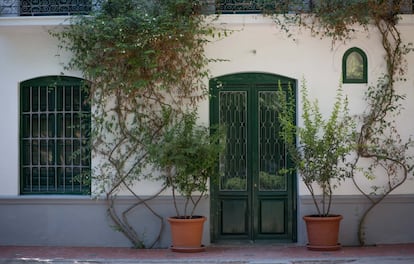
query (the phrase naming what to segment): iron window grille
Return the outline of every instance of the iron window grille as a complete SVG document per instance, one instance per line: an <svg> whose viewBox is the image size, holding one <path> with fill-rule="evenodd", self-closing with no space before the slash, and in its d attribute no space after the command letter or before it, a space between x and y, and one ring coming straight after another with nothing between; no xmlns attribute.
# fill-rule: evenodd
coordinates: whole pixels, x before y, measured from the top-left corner
<svg viewBox="0 0 414 264"><path fill-rule="evenodd" d="M70 77L45 77L28 80L22 83L20 87L20 176L21 194L90 194L90 152L88 146L88 140L90 133L90 107L87 103L87 93L83 86L81 79Z"/></svg>
<svg viewBox="0 0 414 264"><path fill-rule="evenodd" d="M99 10L100 6L100 0L0 0L0 16L37 16L60 15L80 15L89 14L94 10ZM269 9L273 12L288 13L300 11L311 12L317 5L319 1L313 0L299 0L295 1L285 0L201 0L203 14L235 14L258 13L262 13ZM400 12L402 14L410 14L414 13L414 0L403 0Z"/></svg>
<svg viewBox="0 0 414 264"><path fill-rule="evenodd" d="M310 0L299 1L277 0L216 0L216 13L229 14L233 13L237 14L260 13L266 12L266 10L274 12L282 13L286 13L299 10L304 11L309 11L312 7L312 1Z"/></svg>
<svg viewBox="0 0 414 264"><path fill-rule="evenodd" d="M57 15L82 15L89 14L92 9L92 0L20 0L19 12L21 16L26 16Z"/></svg>
<svg viewBox="0 0 414 264"><path fill-rule="evenodd" d="M280 13L294 13L298 11L305 12L312 12L313 8L317 6L319 1L315 0L289 1L291 0L216 0L215 7L215 13L224 14L238 14L257 13L261 13L269 11ZM405 0L401 2L400 13L407 14L414 13L414 0ZM204 0L209 6L213 5L214 0Z"/></svg>

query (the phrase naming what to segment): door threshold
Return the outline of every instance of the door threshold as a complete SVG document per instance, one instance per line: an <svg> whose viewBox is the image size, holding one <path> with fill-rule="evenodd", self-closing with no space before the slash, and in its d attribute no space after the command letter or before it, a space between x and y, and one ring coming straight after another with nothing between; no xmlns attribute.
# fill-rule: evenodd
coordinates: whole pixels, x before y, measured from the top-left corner
<svg viewBox="0 0 414 264"><path fill-rule="evenodd" d="M271 246L293 246L300 245L296 242L286 241L265 240L264 240L227 240L223 241L216 241L211 243L210 246L224 247L229 246L229 247L234 246L264 246L262 245Z"/></svg>

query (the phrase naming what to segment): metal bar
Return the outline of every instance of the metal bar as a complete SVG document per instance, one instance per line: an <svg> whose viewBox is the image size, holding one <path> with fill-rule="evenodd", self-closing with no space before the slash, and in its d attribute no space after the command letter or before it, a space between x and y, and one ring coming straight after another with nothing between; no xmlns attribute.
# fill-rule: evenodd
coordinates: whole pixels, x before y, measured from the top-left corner
<svg viewBox="0 0 414 264"><path fill-rule="evenodd" d="M78 0L68 1L64 0L52 1L25 0L24 0L20 0L19 11L20 16L26 16L49 15L74 15L87 14L91 11L92 7L92 0Z"/></svg>
<svg viewBox="0 0 414 264"><path fill-rule="evenodd" d="M77 149L82 149L78 141L86 140L87 134L83 135L75 134L74 130L78 129L78 125L81 121L81 117L75 118L83 109L77 106L73 108L75 103L79 100L79 93L75 90L79 86L63 83L58 85L65 91L61 95L58 91L58 87L46 85L42 83L25 86L25 91L24 96L31 97L25 101L26 106L21 108L21 116L28 115L28 120L23 122L21 128L25 130L21 132L21 143L28 145L21 150L27 152L27 156L23 157L21 161L22 175L22 194L45 194L60 193L81 194L89 185L75 182L75 177L83 168L88 169L89 167L82 164L71 158L72 153ZM58 98L62 96L62 106L58 106ZM54 92L50 97L49 92Z"/></svg>

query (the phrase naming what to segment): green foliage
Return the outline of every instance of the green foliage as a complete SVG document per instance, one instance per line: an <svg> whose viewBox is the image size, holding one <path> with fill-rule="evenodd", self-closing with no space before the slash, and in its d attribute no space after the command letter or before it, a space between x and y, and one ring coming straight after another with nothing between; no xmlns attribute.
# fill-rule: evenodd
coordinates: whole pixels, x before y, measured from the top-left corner
<svg viewBox="0 0 414 264"><path fill-rule="evenodd" d="M303 126L297 126L295 122L295 102L285 98L294 98L293 91L286 91L292 95L286 97L286 92L279 88L279 112L278 117L281 127L280 135L286 146L290 157L294 165L294 169L298 170L301 178L311 194L315 204L318 215L323 216L329 215L333 190L341 181L350 176L349 172L345 163L347 157L353 149L353 142L355 126L353 119L349 116L348 103L347 98L343 96L341 88L338 89L336 99L331 113L328 119L324 119L317 101L309 102L305 81L303 81L301 92ZM315 183L320 189L323 198L319 201L316 196ZM299 144L296 146L296 137L299 137Z"/></svg>
<svg viewBox="0 0 414 264"><path fill-rule="evenodd" d="M246 178L232 177L231 178L227 178L223 180L222 189L225 190L245 190L246 188Z"/></svg>
<svg viewBox="0 0 414 264"><path fill-rule="evenodd" d="M357 155L353 165L353 180L358 190L372 203L364 213L359 224L359 228L358 237L361 245L365 245L365 239L364 226L367 215L384 199L393 191L404 183L412 172L414 168L414 157L410 152L414 146L414 142L411 137L405 140L403 140L397 129L397 124L396 120L400 114L402 109L402 103L405 99L405 96L397 94L392 86L392 81L387 75L379 79L376 86L370 86L365 95L365 100L368 105L368 109L362 117L362 124L357 136ZM364 189L359 183L357 175L360 171L367 179L374 180L380 178L379 185L374 185L369 189ZM368 165L362 169L358 167L361 160L369 161ZM381 177L378 176L379 172L385 176Z"/></svg>
<svg viewBox="0 0 414 264"><path fill-rule="evenodd" d="M280 9L268 9L264 12L273 16L276 23L286 32L290 32L290 26L301 26L309 29L315 35L325 38L330 38L335 42L350 39L359 26L367 30L367 26L372 23L376 23L384 20L387 24L394 25L398 22L398 18L397 14L404 8L405 0L392 1L384 0L341 0L319 1L312 1L311 6L307 1L297 0L288 1L289 7L289 12L280 12Z"/></svg>
<svg viewBox="0 0 414 264"><path fill-rule="evenodd" d="M150 94L154 87L170 92L178 91L184 95L188 95L194 84L203 85L198 80L201 68L206 65L207 61L202 52L205 41L204 36L209 30L202 25L202 18L191 12L193 1L183 0L155 1L123 0L116 1L103 1L101 10L91 17L75 17L69 29L56 34L61 41L62 45L75 54L67 67L81 70L87 79L92 80L96 86L106 85L105 92L101 96L121 88L123 92L144 96ZM187 6L187 8L176 10L183 6ZM172 90L177 88L180 83L180 90Z"/></svg>
<svg viewBox="0 0 414 264"><path fill-rule="evenodd" d="M160 233L162 229L162 217L151 209L145 200L135 193L131 186L144 178L149 165L148 142L159 142L165 127L170 125L173 120L164 117L166 110L174 117L187 110L191 111L197 107L197 103L205 98L208 93L204 80L208 74L206 66L209 61L204 52L204 46L213 31L199 13L200 5L198 1L186 0L104 0L99 2L99 9L90 16L73 17L69 26L51 33L59 40L60 47L73 55L66 66L67 69L81 71L90 84L90 97L92 112L91 150L94 156L93 179L94 195L104 194L108 202L108 211L111 218L118 227L136 247L144 247L142 239L128 222L128 213L139 206L144 206L161 222ZM125 211L116 210L117 195L121 192L128 192L136 198L137 202ZM157 242L159 235L152 244Z"/></svg>
<svg viewBox="0 0 414 264"><path fill-rule="evenodd" d="M150 160L156 167L162 171L161 179L166 186L172 189L177 216L180 217L192 218L198 204L200 200L208 190L208 184L209 178L216 182L219 176L218 164L220 155L224 150L224 134L222 129L216 129L210 133L210 129L196 124L197 118L196 112L185 113L174 122L171 126L165 127L162 132L162 138L157 142L151 142L150 149ZM184 210L180 214L175 197L176 191L186 198ZM192 208L188 211L191 202Z"/></svg>
<svg viewBox="0 0 414 264"><path fill-rule="evenodd" d="M263 190L285 190L286 186L286 175L269 173L262 171L259 172L259 177L260 189Z"/></svg>
<svg viewBox="0 0 414 264"><path fill-rule="evenodd" d="M286 187L286 177L285 172L277 174L273 173L269 173L264 171L259 171L259 186L261 190L284 190ZM246 185L247 183L245 178L234 177L224 178L223 180L221 189L226 190L246 190Z"/></svg>
<svg viewBox="0 0 414 264"><path fill-rule="evenodd" d="M163 109L174 112L174 117L186 108L192 109L208 93L203 80L209 73L205 68L208 61L204 54L204 45L213 31L203 20L199 13L201 5L199 1L183 0L108 0L100 2L101 9L91 16L75 17L70 25L62 31L51 33L59 39L62 48L66 49L74 55L66 68L81 71L91 83L90 99L93 105L91 147L96 155L104 157L96 167L99 186L95 186L96 191L106 193L108 201L108 210L112 219L135 245L141 246L141 240L124 220L130 209L120 218L114 209L116 195L122 187L131 192L130 185L141 178L142 173L148 164L147 142L161 141L164 126L169 126L172 120L165 118ZM394 86L395 80L405 74L404 55L413 48L402 44L401 37L396 25L402 1L373 0L317 1L310 14L302 5L304 1L290 0L276 6L266 5L267 14L285 13L284 19L274 15L276 23L289 34L289 22L310 29L313 34L330 38L334 41L349 39L355 30L361 27L367 29L369 24L376 26L379 31L386 56L386 85L379 84L376 90L368 93L369 111L365 115L359 132L357 154L359 158L370 158L380 167L391 165L390 175L403 171L403 181L412 169L408 159L404 159L404 152L410 145L411 140L405 143L397 136L392 137L386 136L397 132L388 111L397 114L401 104L394 102L405 98L396 96ZM287 131L297 132L294 120L285 123ZM301 152L291 151L292 157L300 158ZM309 133L316 132L318 127L312 127L311 121ZM289 138L286 133L285 141L295 142L295 137ZM387 96L381 95L381 88L386 89ZM396 159L392 156L395 149L398 154ZM401 184L392 186L388 193ZM369 170L363 175L372 175ZM314 121L320 121L316 114ZM146 204L141 199L138 204ZM395 169L398 163L401 170Z"/></svg>
<svg viewBox="0 0 414 264"><path fill-rule="evenodd" d="M313 33L320 35L323 37L327 37L335 39L343 39L348 38L350 34L354 32L354 26L359 25L366 26L369 20L369 14L368 16L369 9L366 8L368 3L373 1L349 0L345 1L336 0L332 1L320 1L312 11L315 13L315 19L311 24L311 28Z"/></svg>
<svg viewBox="0 0 414 264"><path fill-rule="evenodd" d="M367 31L372 27L376 28L380 34L379 43L384 49L386 69L383 77L378 79L377 84L369 87L365 98L369 109L362 115L361 123L356 132L357 136L356 157L351 167L352 178L357 189L372 203L360 219L358 235L360 244L365 245L364 225L367 215L389 194L404 183L414 167L413 158L409 151L412 147L413 143L412 139L403 140L398 132L396 118L400 113L405 96L397 93L396 88L397 81L405 80L405 75L408 67L405 56L413 50L412 43L404 44L397 24L399 20L399 12L406 10L411 1L399 0L394 1L382 0L349 0L343 1L335 0L333 1L314 1L310 11L305 8L297 8L294 13L280 15L280 12L266 12L272 16L277 25L291 37L290 29L292 25L309 29L313 35L332 39L333 44L337 41L345 41L353 37L353 33L363 29ZM374 187L370 190L364 190L357 180L358 175L362 175L369 179L377 179L379 170L383 170L382 179L383 185ZM361 160L367 161L371 165L360 167L359 165ZM304 1L294 0L287 2L298 4Z"/></svg>
<svg viewBox="0 0 414 264"><path fill-rule="evenodd" d="M99 165L99 181L101 185L96 188L97 192L110 193L122 183L129 185L138 178L146 164L145 141L157 138L162 127L170 121L163 118L162 109L168 108L172 111L180 112L185 108L195 107L198 102L207 95L207 89L202 79L209 74L205 68L208 61L204 54L205 37L212 32L197 12L199 5L197 1L183 0L150 1L130 0L107 1L100 2L101 8L91 16L74 17L71 24L62 31L51 33L60 40L60 46L74 54L66 68L81 71L90 82L90 99L93 106L92 125L92 149L98 154L104 156L108 159Z"/></svg>

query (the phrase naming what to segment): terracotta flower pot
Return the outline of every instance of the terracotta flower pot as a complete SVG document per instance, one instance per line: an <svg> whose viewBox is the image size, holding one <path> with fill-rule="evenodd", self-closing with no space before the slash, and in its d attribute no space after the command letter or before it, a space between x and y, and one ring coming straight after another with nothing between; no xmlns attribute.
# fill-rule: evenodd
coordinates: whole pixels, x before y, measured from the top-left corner
<svg viewBox="0 0 414 264"><path fill-rule="evenodd" d="M172 243L171 250L178 252L201 252L205 250L204 246L201 245L203 230L204 222L206 221L206 217L202 216L194 216L191 219L185 218L170 217L168 220L170 224L171 231Z"/></svg>
<svg viewBox="0 0 414 264"><path fill-rule="evenodd" d="M320 250L324 251L339 250L341 246L338 242L340 221L344 218L340 215L333 215L325 217L315 216L304 216L303 218L306 223L308 238L308 243L307 247L311 250Z"/></svg>

